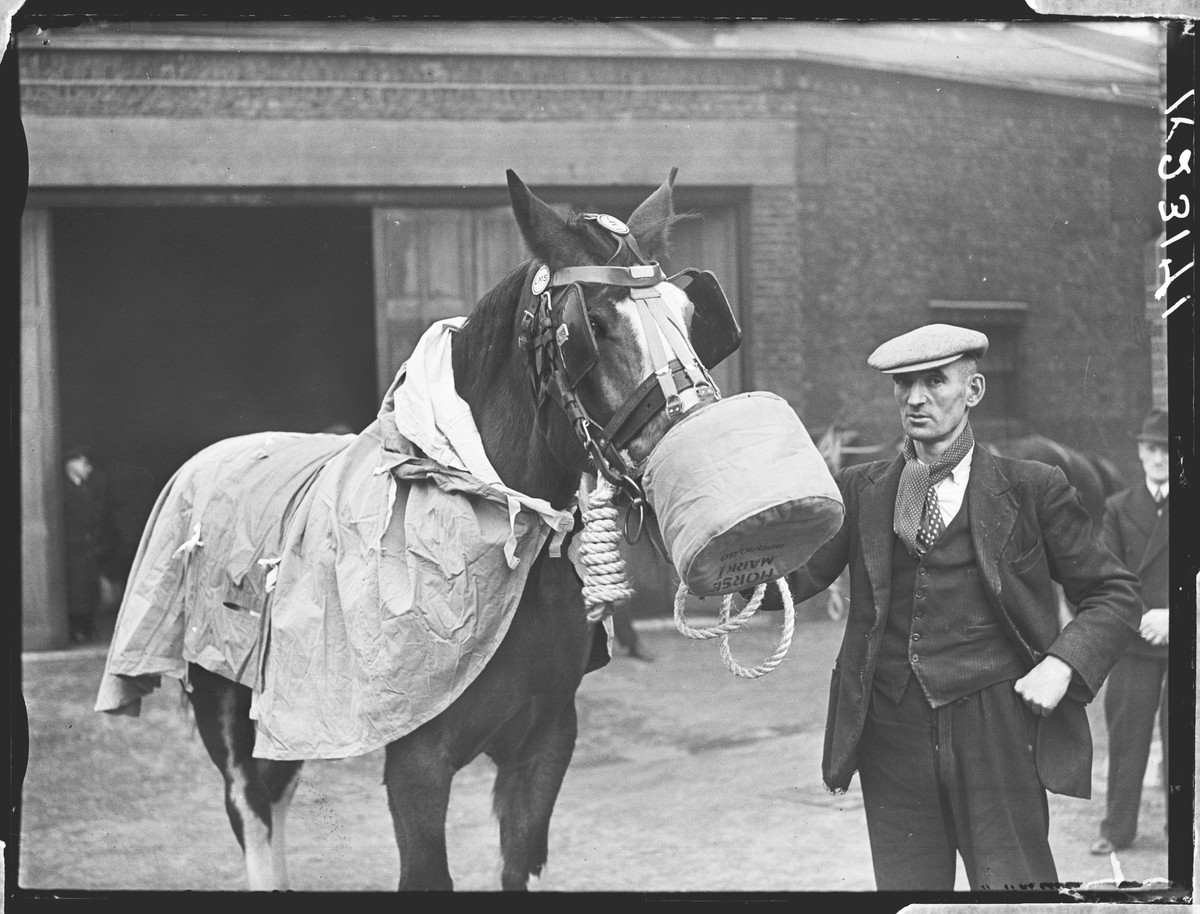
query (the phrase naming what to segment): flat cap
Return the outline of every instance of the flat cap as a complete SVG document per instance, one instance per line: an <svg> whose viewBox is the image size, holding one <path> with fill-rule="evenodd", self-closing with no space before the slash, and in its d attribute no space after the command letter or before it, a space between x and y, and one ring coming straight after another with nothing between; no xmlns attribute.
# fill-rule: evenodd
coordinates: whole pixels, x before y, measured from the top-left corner
<svg viewBox="0 0 1200 914"><path fill-rule="evenodd" d="M981 332L949 324L936 323L923 326L891 339L877 347L867 360L869 366L888 374L925 370L947 364L967 354L981 358L988 348L988 338Z"/></svg>

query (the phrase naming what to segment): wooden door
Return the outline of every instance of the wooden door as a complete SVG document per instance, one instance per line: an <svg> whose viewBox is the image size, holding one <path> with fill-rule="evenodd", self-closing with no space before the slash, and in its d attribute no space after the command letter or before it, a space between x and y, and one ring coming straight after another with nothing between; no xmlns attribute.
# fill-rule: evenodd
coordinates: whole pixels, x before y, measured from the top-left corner
<svg viewBox="0 0 1200 914"><path fill-rule="evenodd" d="M475 272L471 211L458 209L389 209L375 211L374 227L376 287L377 371L380 395L384 393L423 332L436 320L467 313L474 304Z"/></svg>
<svg viewBox="0 0 1200 914"><path fill-rule="evenodd" d="M671 256L663 268L672 273L688 267L714 272L740 323L736 227L735 210L731 207L722 207L702 214L702 218L685 220L674 226L671 235ZM724 397L741 391L741 349L730 356L710 372Z"/></svg>

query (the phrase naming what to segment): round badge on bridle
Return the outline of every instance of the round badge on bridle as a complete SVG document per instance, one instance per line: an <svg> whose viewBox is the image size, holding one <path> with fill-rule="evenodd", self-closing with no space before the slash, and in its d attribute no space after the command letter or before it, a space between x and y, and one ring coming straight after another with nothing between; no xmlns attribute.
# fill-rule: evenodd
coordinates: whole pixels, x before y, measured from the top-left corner
<svg viewBox="0 0 1200 914"><path fill-rule="evenodd" d="M624 235L629 233L629 229L622 221L608 214L599 214L596 218L597 222L606 229L616 234Z"/></svg>
<svg viewBox="0 0 1200 914"><path fill-rule="evenodd" d="M539 268L536 272L531 284L531 291L533 295L537 296L542 294L548 286L550 279L550 271L548 266L543 264Z"/></svg>

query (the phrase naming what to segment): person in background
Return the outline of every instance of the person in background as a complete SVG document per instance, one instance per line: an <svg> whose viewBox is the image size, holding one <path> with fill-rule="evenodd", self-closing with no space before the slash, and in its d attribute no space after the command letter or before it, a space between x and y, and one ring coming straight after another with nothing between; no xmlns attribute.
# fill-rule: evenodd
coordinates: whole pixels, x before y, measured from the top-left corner
<svg viewBox="0 0 1200 914"><path fill-rule="evenodd" d="M1161 784L1167 793L1168 725L1167 683L1169 628L1169 569L1168 565L1169 495L1168 421L1165 410L1154 409L1146 416L1138 440L1138 453L1144 469L1143 481L1107 499L1103 528L1106 545L1140 578L1142 609L1139 637L1135 638L1108 677L1104 705L1108 742L1108 768L1106 814L1099 827L1100 836L1089 848L1094 855L1105 855L1130 846L1136 837L1142 792L1156 716L1159 720L1162 755Z"/></svg>
<svg viewBox="0 0 1200 914"><path fill-rule="evenodd" d="M1138 629L1137 579L1105 548L1078 496L1060 469L1037 462L1003 458L975 445L969 417L986 392L978 365L989 344L984 334L965 328L932 323L881 344L866 362L891 379L905 441L901 455L844 469L835 474L847 511L842 527L793 577L797 603L824 590L850 565L850 596L843 642L833 670L823 756L823 778L829 790L845 791L858 771L878 890L954 890L957 854L973 890L1051 887L1059 880L1049 841L1048 791L1082 797L1090 796L1092 757L1085 703L1092 699ZM1061 632L1052 580L1060 582L1078 612Z"/></svg>
<svg viewBox="0 0 1200 914"><path fill-rule="evenodd" d="M68 449L64 456L65 485L64 490L68 627L71 642L86 643L96 636L96 617L101 601L101 561L110 551L109 544L112 537L110 514L108 510L108 477L100 463L83 447Z"/></svg>
<svg viewBox="0 0 1200 914"><path fill-rule="evenodd" d="M641 643L639 635L633 623L633 616L630 602L615 605L612 615L614 639L620 647L624 649L629 657L651 663L653 656L647 652Z"/></svg>

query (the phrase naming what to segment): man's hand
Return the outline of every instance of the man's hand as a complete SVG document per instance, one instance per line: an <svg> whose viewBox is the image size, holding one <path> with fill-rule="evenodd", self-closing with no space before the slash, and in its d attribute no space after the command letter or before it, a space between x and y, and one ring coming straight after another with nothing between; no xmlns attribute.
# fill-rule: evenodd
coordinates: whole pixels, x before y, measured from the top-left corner
<svg viewBox="0 0 1200 914"><path fill-rule="evenodd" d="M1048 655L1027 674L1013 684L1018 695L1033 712L1043 717L1051 714L1066 693L1072 677L1073 671L1071 666L1054 655Z"/></svg>
<svg viewBox="0 0 1200 914"><path fill-rule="evenodd" d="M1152 645L1167 645L1169 641L1169 613L1167 608L1157 608L1146 611L1142 617L1139 632L1142 638Z"/></svg>

